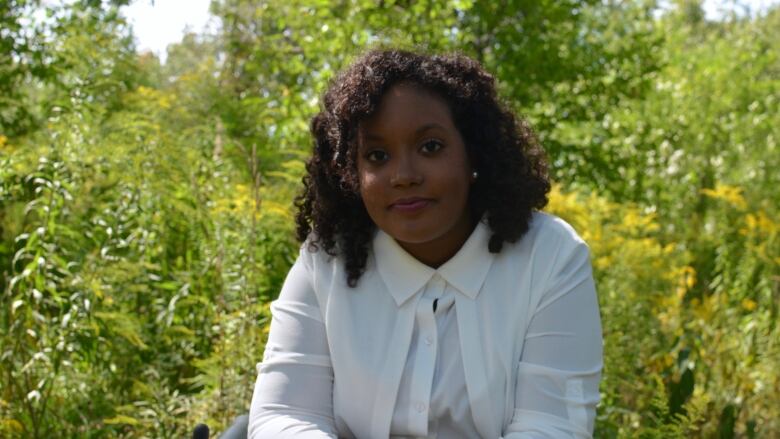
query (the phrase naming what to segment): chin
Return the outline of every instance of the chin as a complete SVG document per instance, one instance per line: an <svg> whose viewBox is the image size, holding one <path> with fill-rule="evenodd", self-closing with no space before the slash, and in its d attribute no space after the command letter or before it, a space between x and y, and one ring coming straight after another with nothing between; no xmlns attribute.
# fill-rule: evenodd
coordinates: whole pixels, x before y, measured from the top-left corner
<svg viewBox="0 0 780 439"><path fill-rule="evenodd" d="M396 240L402 242L410 244L421 244L432 241L441 235L438 230L432 230L434 228L421 226L402 227L398 227L387 233L390 235Z"/></svg>

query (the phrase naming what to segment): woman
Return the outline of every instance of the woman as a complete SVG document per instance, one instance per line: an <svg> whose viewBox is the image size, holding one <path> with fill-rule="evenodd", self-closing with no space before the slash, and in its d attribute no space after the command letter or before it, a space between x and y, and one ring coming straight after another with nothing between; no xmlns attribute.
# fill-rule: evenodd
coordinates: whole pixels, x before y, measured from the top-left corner
<svg viewBox="0 0 780 439"><path fill-rule="evenodd" d="M322 111L311 122L316 143L298 203L297 236L304 244L277 300L272 304L273 320L251 407L248 435L253 438L320 437L483 437L488 438L591 437L602 364L601 329L587 246L564 221L536 211L546 205L549 188L545 159L529 128L498 101L493 78L476 62L463 56L430 56L395 50L374 50L361 57L329 86Z"/></svg>

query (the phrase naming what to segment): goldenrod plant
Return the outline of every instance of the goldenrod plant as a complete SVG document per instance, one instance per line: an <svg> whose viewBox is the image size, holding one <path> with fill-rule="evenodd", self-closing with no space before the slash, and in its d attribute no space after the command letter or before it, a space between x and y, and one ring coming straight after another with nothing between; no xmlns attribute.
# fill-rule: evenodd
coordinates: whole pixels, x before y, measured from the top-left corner
<svg viewBox="0 0 780 439"><path fill-rule="evenodd" d="M480 60L495 76L504 99L530 121L550 157L555 186L546 209L570 222L590 246L604 327L605 365L596 428L597 438L780 437L780 318L780 149L780 8L708 18L698 1L652 2L571 1L502 3L464 0L382 1L212 1L211 11L220 25L215 32L190 33L169 48L166 63L149 53L135 53L131 27L123 16L124 0L49 2L16 0L0 2L0 407L0 438L184 438L201 422L219 435L236 415L247 412L270 321L270 306L299 250L293 234L294 201L312 143L307 123L320 104L318 98L335 72L368 47L392 46L437 52L459 50Z"/></svg>

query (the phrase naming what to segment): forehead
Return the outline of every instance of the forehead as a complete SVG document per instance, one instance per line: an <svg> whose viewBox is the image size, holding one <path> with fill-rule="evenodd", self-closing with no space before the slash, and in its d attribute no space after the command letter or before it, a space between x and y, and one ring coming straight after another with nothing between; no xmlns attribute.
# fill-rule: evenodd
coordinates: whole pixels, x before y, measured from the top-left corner
<svg viewBox="0 0 780 439"><path fill-rule="evenodd" d="M360 124L360 131L364 134L396 134L408 130L415 130L422 126L434 124L439 125L446 129L455 129L450 108L444 99L435 93L413 84L398 84L391 87L382 97L377 110Z"/></svg>

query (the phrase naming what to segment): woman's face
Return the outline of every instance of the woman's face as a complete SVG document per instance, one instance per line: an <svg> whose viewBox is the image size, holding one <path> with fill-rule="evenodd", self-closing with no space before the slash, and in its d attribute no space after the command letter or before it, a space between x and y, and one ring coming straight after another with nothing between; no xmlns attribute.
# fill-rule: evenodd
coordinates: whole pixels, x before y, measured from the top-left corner
<svg viewBox="0 0 780 439"><path fill-rule="evenodd" d="M383 97L377 112L360 125L357 163L361 196L370 217L378 227L391 236L407 251L422 262L435 267L445 262L457 252L472 231L473 227L467 204L472 177L472 173L463 139L454 124L449 108L443 99L434 94L413 85L399 84L391 88Z"/></svg>

